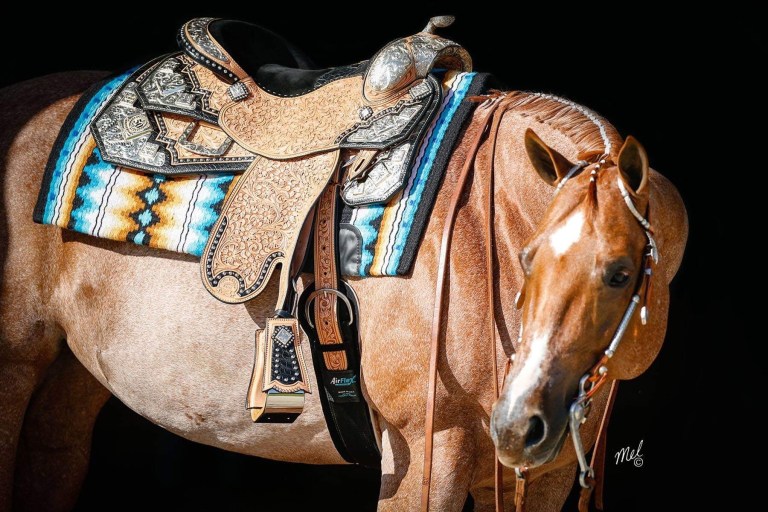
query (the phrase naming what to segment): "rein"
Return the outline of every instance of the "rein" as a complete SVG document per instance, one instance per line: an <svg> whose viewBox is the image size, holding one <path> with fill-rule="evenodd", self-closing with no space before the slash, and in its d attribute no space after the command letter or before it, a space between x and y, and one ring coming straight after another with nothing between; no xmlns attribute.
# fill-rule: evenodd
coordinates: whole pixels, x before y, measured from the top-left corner
<svg viewBox="0 0 768 512"><path fill-rule="evenodd" d="M497 361L493 252L494 240L494 158L499 124L510 102L501 92L469 99L480 103L477 108L481 115L478 132L472 140L450 201L442 233L437 274L435 300L431 333L429 373L425 425L425 443L421 501L421 512L429 512L433 453L437 366L441 328L444 317L444 290L448 272L453 229L461 198L467 186L469 175L486 134L488 135L491 154L485 213L486 239L487 294L490 306L489 325L490 329L494 398L498 399L500 391ZM645 231L648 242L641 278L608 347L599 361L580 381L578 396L570 407L570 429L580 468L579 480L582 490L578 510L586 512L593 488L598 488L596 504L602 510L602 461L595 472L596 462L605 460L606 431L616 392L617 382L612 382L608 402L601 421L591 463L587 463L586 455L579 431L580 426L586 421L593 397L607 380L607 364L620 343L643 294L647 302L653 265L659 261L658 251L649 221L637 209L622 181L618 178L618 187L627 207ZM515 468L516 482L514 503L516 512L524 512L527 492L528 468ZM494 456L495 510L500 512L504 511L503 486L503 467L498 458ZM568 180L589 164L582 160L570 170L557 186L555 194L559 192ZM641 307L641 321L644 326L647 321L647 303ZM606 161L603 157L592 172L594 180L598 170ZM503 381L511 366L508 360Z"/></svg>
<svg viewBox="0 0 768 512"><path fill-rule="evenodd" d="M456 186L451 197L442 235L437 273L435 301L431 334L429 374L425 428L425 445L421 501L421 510L425 512L429 511L434 436L434 421L437 372L437 363L441 330L444 314L443 306L445 283L449 268L449 259L453 229L461 198L468 182L468 178L478 152L489 127L497 128L502 115L493 115L501 111L505 96L498 94L491 96L482 96L475 100L483 102L478 105L477 110L482 116L479 121L480 127L471 144L463 167L459 175ZM487 278L488 296L491 301L491 313L490 317L494 388L496 399L499 395L498 371L496 364L495 319L493 312L494 294L492 247L493 233L492 215L493 201L493 166L488 183L488 207L486 211L486 223L490 238L486 252L488 273ZM495 457L494 479L496 490L495 500L497 510L503 510L503 471L499 459ZM493 139L491 147L495 146L496 130L492 129L490 135Z"/></svg>

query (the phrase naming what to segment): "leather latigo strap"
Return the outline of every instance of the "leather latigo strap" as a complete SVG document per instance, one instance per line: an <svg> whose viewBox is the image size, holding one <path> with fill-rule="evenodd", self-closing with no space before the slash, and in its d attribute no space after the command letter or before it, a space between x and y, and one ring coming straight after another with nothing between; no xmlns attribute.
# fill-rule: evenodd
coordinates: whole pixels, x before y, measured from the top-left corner
<svg viewBox="0 0 768 512"><path fill-rule="evenodd" d="M338 290L339 281L336 260L336 242L335 223L338 187L334 183L325 188L320 198L315 219L314 246L315 250L314 259L315 289L316 296L314 302L315 321L319 344L323 345L342 345L343 341L338 319L337 304L337 296L334 292ZM323 351L323 357L326 368L330 370L347 370L348 362L344 349L340 346L338 350Z"/></svg>
<svg viewBox="0 0 768 512"><path fill-rule="evenodd" d="M301 337L297 320L293 318L268 318L264 330L256 330L256 353L255 362L247 397L246 408L250 410L253 421L263 423L292 423L304 408L304 393L311 393L301 346Z"/></svg>

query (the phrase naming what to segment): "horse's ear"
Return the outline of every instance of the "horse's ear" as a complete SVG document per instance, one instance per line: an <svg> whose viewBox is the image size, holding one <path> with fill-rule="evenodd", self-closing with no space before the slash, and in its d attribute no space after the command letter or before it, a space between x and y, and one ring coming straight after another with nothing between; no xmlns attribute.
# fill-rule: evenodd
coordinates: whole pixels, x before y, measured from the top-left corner
<svg viewBox="0 0 768 512"><path fill-rule="evenodd" d="M528 128L525 134L525 147L529 158L534 168L546 183L553 185L565 175L574 165L559 153L547 145L538 137L534 131Z"/></svg>
<svg viewBox="0 0 768 512"><path fill-rule="evenodd" d="M648 182L649 170L648 158L645 150L641 144L632 136L628 136L619 153L618 160L618 168L621 178L627 187L636 195L642 194L646 187Z"/></svg>

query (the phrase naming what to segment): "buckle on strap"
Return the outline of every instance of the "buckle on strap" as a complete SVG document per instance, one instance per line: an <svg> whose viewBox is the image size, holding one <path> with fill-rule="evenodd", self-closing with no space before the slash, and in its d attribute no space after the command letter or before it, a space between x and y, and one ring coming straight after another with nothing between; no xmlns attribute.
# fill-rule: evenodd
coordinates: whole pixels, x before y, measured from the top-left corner
<svg viewBox="0 0 768 512"><path fill-rule="evenodd" d="M348 298L343 293L338 290L330 288L321 288L311 292L308 297L305 304L305 317L309 325L314 329L315 327L311 319L310 313L310 306L318 294L322 293L326 294L330 293L341 299L344 304L346 305L349 315L348 325L352 325L354 321L354 314L352 306Z"/></svg>
<svg viewBox="0 0 768 512"><path fill-rule="evenodd" d="M216 148L207 147L188 140L200 125L200 123L196 121L192 121L187 126L179 137L177 142L181 146L191 152L205 156L221 156L231 147L233 140L231 137L227 136L223 142Z"/></svg>

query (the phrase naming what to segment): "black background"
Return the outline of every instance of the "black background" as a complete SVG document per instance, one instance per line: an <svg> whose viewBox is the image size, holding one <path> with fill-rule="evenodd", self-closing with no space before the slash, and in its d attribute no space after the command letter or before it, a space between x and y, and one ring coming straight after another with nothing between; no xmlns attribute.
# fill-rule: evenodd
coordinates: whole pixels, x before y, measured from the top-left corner
<svg viewBox="0 0 768 512"><path fill-rule="evenodd" d="M323 2L307 9L287 2L270 3L270 14L260 13L260 2L243 2L239 10L211 2L210 8L185 8L158 2L137 7L121 4L121 16L99 14L99 8L69 5L51 13L30 2L17 6L27 17L6 18L0 38L4 61L0 86L59 70L88 69L121 70L173 49L176 30L186 19L202 15L244 19L262 24L292 40L322 67L368 59L385 41L420 30L431 14L457 13L458 23L441 33L467 46L478 70L492 72L512 89L545 91L565 96L606 116L624 135L633 134L646 146L652 165L678 185L689 212L690 236L683 265L674 282L667 340L660 356L648 372L636 380L622 384L609 433L609 454L643 440L644 467L608 462L607 511L623 511L709 508L727 498L735 510L757 483L741 465L755 458L762 444L751 412L761 405L752 394L760 361L754 350L765 338L750 337L748 305L750 293L763 305L761 242L766 234L762 217L753 214L765 201L759 193L765 180L764 87L757 77L768 56L768 44L755 14L732 7L675 14L635 2L611 8L562 8L542 2L467 3L456 9L440 3L388 2L345 4ZM378 478L374 472L348 467L317 467L284 464L250 458L187 442L152 425L112 398L96 424L91 468L77 510L102 510L108 499L126 506L196 510L290 510L309 507L339 511L375 510Z"/></svg>

